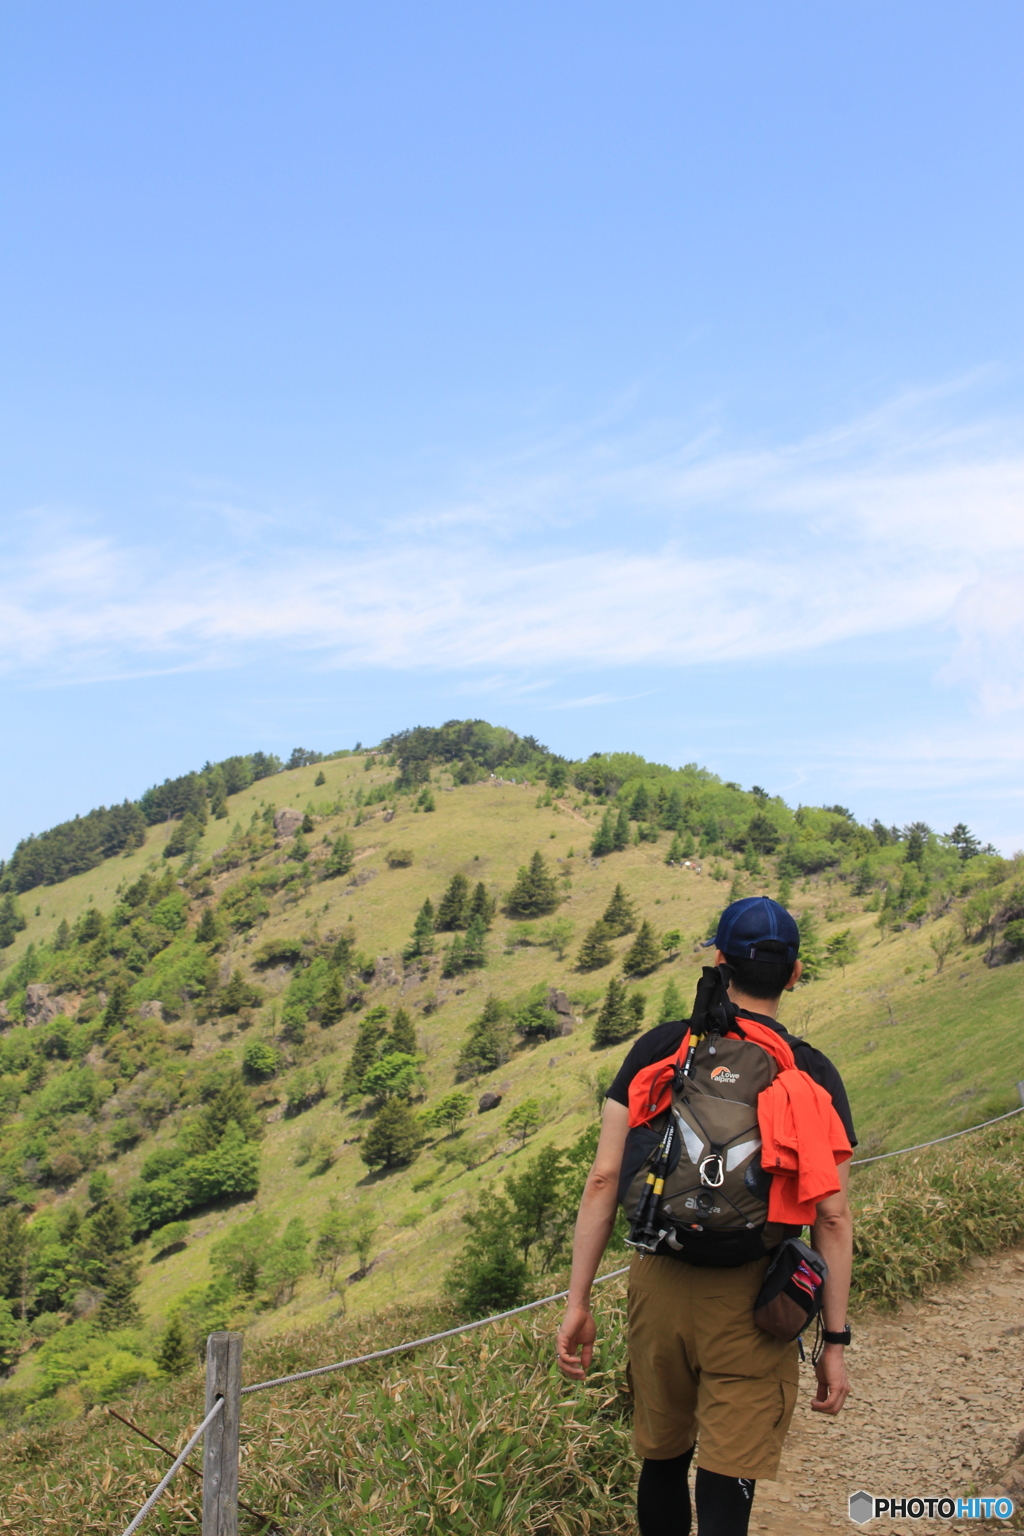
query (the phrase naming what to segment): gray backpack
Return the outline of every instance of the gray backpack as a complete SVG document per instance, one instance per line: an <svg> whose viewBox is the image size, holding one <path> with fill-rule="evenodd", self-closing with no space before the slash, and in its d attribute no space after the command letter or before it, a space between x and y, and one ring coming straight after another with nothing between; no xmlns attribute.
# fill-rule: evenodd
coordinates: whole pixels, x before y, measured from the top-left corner
<svg viewBox="0 0 1024 1536"><path fill-rule="evenodd" d="M651 1121L629 1130L619 1182L619 1198L631 1223L627 1242L639 1251L675 1257L698 1266L733 1267L764 1256L790 1229L766 1222L771 1176L761 1169L757 1098L779 1072L775 1059L763 1047L741 1038L723 1038L726 1029L737 1030L735 1014L719 970L705 967L690 1025L692 1042L685 1061L675 1062L670 1106Z"/></svg>

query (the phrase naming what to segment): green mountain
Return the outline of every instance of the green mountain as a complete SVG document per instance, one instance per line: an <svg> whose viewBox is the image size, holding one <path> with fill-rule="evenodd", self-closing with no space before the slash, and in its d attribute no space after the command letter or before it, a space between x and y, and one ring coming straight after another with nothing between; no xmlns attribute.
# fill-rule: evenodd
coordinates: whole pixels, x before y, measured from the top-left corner
<svg viewBox="0 0 1024 1536"><path fill-rule="evenodd" d="M89 832L78 844L79 871L63 878L79 821L25 841L0 875L0 1364L9 1372L0 1399L7 1420L58 1421L190 1359L196 1336L230 1320L258 1340L438 1297L482 1196L506 1191L539 1210L536 1242L524 1242L523 1285L558 1269L602 1089L638 1029L687 1011L716 912L736 895L768 891L800 917L810 980L785 1002L784 1021L833 1056L847 1080L864 1154L923 1140L1014 1106L1024 1058L1017 1018L1024 937L1024 880L1018 864L979 850L970 833L860 826L842 806L792 809L759 788L746 791L694 766L673 770L630 754L602 754L576 764L484 721L397 734L374 752L293 753L293 767L250 756L207 767L117 808L127 838L113 850Z"/></svg>

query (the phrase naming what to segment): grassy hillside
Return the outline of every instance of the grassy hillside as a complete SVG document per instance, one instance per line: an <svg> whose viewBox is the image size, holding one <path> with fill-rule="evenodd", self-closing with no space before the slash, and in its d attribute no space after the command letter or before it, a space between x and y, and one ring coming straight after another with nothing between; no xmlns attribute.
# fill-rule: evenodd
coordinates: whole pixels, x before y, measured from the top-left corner
<svg viewBox="0 0 1024 1536"><path fill-rule="evenodd" d="M594 1292L599 1335L595 1367L582 1388L560 1380L551 1357L557 1304L409 1354L243 1399L240 1497L253 1508L314 1536L376 1531L382 1536L425 1536L430 1531L507 1536L632 1532L635 1474L625 1377L625 1283L617 1278ZM857 1181L854 1315L860 1325L870 1294L892 1303L927 1293L965 1262L1024 1236L1024 1126L1013 1120L962 1142L864 1173ZM0 1532L44 1528L58 1536L119 1531L137 1509L166 1466L166 1459L97 1408L84 1421L17 1431L7 1439L0 1474ZM435 1306L395 1305L380 1313L245 1341L244 1379L259 1382L451 1326L452 1312ZM142 1389L132 1402L117 1407L167 1445L179 1445L198 1417L203 1375L198 1364L175 1381ZM198 1487L181 1473L160 1507L161 1529L178 1536L195 1529ZM255 1533L261 1525L243 1512L241 1531Z"/></svg>
<svg viewBox="0 0 1024 1536"><path fill-rule="evenodd" d="M246 1070L243 1091L257 1136L258 1194L193 1206L184 1238L166 1246L147 1237L124 1254L139 1266L141 1320L107 1328L106 1343L123 1351L122 1379L152 1353L176 1307L199 1329L231 1319L255 1339L366 1316L390 1305L431 1305L464 1234L463 1213L546 1146L569 1147L594 1120L599 1076L622 1060L625 1043L594 1050L593 1029L602 998L635 934L613 940L614 960L588 973L574 967L582 936L601 917L617 882L658 932L680 931L679 951L630 985L646 997L646 1025L656 1022L669 982L689 998L706 954L695 947L731 896L764 890L783 897L809 928L813 979L784 1003L783 1021L834 1057L847 1082L864 1153L922 1140L1013 1106L1024 1063L1020 1026L1022 966L985 964L997 941L1012 955L1020 877L1015 865L983 854L966 860L933 836L898 839L857 827L843 810L798 811L691 769L674 774L623 756L517 784L433 762L414 772L383 756L348 756L276 774L226 798L226 816L197 823L181 858L162 857L181 820L151 826L143 846L17 898L25 925L5 951L0 1198L52 1244L51 1277L27 1306L14 1269L7 1274L9 1379L0 1396L38 1421L73 1414L116 1391L116 1367L95 1365L99 1300L111 1277L89 1280L85 1239L116 1197L128 1197L156 1154L225 1160L209 1119L258 1043L268 1048L266 1075ZM554 987L566 991L576 1019L570 1035L519 1038L497 1069L465 1084L474 1109L458 1137L420 1126L421 1145L411 1163L369 1173L360 1154L375 1111L367 1096L342 1096L343 1076L361 1025L376 1007L410 1014L421 1060L417 1115L452 1090L465 1035L491 994L514 1008ZM314 1269L271 1293L210 1288L212 1248L260 1213L276 1240L295 1217L315 1236L334 1198L342 1213L368 1212L372 1234L367 1272L349 1252L334 1283ZM417 913L460 873L497 903L483 968L441 975L452 933L436 933L433 956L403 961ZM502 910L519 868L541 851L574 934L561 956L542 919L525 925ZM603 824L626 808L630 844L597 860L588 853ZM540 1126L521 1149L503 1122L527 1101L538 1102ZM274 836L272 814L288 807L308 815L304 846ZM323 1028L324 985L343 977L343 1015ZM351 839L351 869L323 879L336 845ZM65 1015L22 1027L40 1008L31 984ZM476 1097L489 1089L503 1095L499 1109L477 1115ZM684 822L663 827L676 789ZM319 1068L329 1073L322 1098L314 1082Z"/></svg>

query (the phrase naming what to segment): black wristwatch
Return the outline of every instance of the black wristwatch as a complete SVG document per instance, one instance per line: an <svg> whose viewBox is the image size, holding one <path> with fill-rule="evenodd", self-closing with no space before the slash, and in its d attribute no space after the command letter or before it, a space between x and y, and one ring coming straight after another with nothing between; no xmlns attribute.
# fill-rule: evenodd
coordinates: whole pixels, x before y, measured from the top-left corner
<svg viewBox="0 0 1024 1536"><path fill-rule="evenodd" d="M849 1345L851 1342L851 1329L849 1323L840 1331L831 1331L823 1329L822 1334L823 1342L828 1345Z"/></svg>

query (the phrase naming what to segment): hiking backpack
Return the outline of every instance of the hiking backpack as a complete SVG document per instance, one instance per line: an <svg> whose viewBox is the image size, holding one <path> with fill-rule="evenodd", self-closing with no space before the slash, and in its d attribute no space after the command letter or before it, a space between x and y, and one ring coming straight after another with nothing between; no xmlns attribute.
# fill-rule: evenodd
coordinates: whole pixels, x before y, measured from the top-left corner
<svg viewBox="0 0 1024 1536"><path fill-rule="evenodd" d="M628 1132L620 1174L619 1199L631 1224L627 1242L640 1252L671 1256L699 1266L733 1267L764 1256L791 1229L766 1222L771 1175L761 1169L757 1099L779 1072L776 1059L760 1046L744 1038L720 970L706 966L697 990L687 1053L665 1063L671 1074L671 1101L668 1108Z"/></svg>

